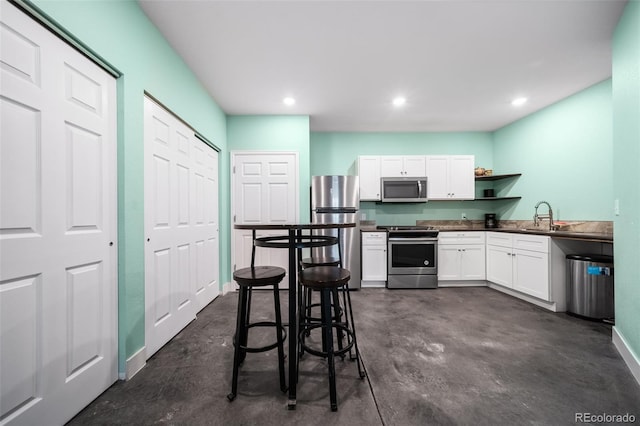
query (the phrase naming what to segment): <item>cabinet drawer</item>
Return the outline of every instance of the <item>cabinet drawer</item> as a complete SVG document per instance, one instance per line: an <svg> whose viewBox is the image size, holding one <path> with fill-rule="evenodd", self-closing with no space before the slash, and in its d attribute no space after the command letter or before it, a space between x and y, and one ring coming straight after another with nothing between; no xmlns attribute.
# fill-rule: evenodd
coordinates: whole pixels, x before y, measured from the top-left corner
<svg viewBox="0 0 640 426"><path fill-rule="evenodd" d="M486 241L488 245L491 245L511 248L513 245L513 235L515 234L496 232L486 232Z"/></svg>
<svg viewBox="0 0 640 426"><path fill-rule="evenodd" d="M533 235L513 234L513 248L518 249L534 251L544 253L549 253L549 237L545 236Z"/></svg>
<svg viewBox="0 0 640 426"><path fill-rule="evenodd" d="M485 244L485 232L481 231L447 231L445 232L440 232L438 236L438 243L442 245L459 244Z"/></svg>
<svg viewBox="0 0 640 426"><path fill-rule="evenodd" d="M387 237L386 232L362 232L362 245L387 245Z"/></svg>

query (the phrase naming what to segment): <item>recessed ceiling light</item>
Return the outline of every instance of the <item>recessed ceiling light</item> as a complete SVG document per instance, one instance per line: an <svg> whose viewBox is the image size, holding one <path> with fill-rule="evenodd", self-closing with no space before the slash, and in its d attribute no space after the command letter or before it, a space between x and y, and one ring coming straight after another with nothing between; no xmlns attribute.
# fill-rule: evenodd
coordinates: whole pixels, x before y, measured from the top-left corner
<svg viewBox="0 0 640 426"><path fill-rule="evenodd" d="M392 102L394 106L398 107L402 106L406 104L406 98L402 97L395 97Z"/></svg>
<svg viewBox="0 0 640 426"><path fill-rule="evenodd" d="M291 97L286 97L283 99L283 103L288 106L291 106L295 104L295 99Z"/></svg>
<svg viewBox="0 0 640 426"><path fill-rule="evenodd" d="M510 103L514 106L520 106L526 103L527 102L527 98L525 97L518 97L520 98L516 98Z"/></svg>

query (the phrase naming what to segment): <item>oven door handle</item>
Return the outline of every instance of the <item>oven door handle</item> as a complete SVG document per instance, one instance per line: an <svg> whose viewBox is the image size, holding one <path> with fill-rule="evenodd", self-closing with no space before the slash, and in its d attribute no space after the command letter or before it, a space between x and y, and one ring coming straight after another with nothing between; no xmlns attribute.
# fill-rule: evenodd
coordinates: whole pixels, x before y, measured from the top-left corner
<svg viewBox="0 0 640 426"><path fill-rule="evenodd" d="M437 242L437 238L424 238L416 237L418 238L409 237L411 238L403 237L390 237L389 236L388 241L401 242L405 242L409 243L414 242Z"/></svg>

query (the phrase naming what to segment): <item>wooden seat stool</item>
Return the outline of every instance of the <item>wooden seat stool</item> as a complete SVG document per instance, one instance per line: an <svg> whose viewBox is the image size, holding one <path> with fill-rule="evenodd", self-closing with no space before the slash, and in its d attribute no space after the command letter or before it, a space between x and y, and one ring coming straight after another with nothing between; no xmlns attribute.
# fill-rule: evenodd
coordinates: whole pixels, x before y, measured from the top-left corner
<svg viewBox="0 0 640 426"><path fill-rule="evenodd" d="M236 328L234 336L234 357L232 383L232 392L226 396L232 402L237 394L237 387L239 367L244 360L247 352L252 353L268 351L277 347L278 351L279 374L280 378L280 387L283 392L287 391L284 369L284 342L286 338L286 331L282 324L279 297L279 284L287 273L283 268L272 266L257 266L239 269L233 273L233 277L239 287L239 295ZM275 321L266 321L250 323L251 292L254 287L262 287L273 285ZM276 329L276 342L262 347L249 347L247 342L249 329L254 327L272 327Z"/></svg>
<svg viewBox="0 0 640 426"><path fill-rule="evenodd" d="M361 378L365 378L365 373L362 367L356 336L351 305L351 300L348 289L348 283L350 279L350 272L346 269L335 266L317 266L301 270L299 280L303 287L319 291L321 295L321 323L306 322L301 324L300 331L300 344L303 348L303 351L320 357L327 358L330 390L330 403L332 411L337 411L337 394L335 372L335 356L340 356L348 352L355 351L355 357L350 358L357 361L358 371ZM344 321L332 315L331 310L334 291L345 286L345 302L342 308L344 315ZM322 328L322 349L310 347L302 337L306 333L318 328ZM343 332L347 337L346 345L334 350L334 330Z"/></svg>

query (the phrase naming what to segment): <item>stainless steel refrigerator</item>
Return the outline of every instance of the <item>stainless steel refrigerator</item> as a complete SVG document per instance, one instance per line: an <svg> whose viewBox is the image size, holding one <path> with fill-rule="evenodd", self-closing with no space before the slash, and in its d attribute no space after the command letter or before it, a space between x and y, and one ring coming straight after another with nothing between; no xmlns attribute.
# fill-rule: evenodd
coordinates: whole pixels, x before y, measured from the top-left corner
<svg viewBox="0 0 640 426"><path fill-rule="evenodd" d="M357 224L355 228L350 228L322 230L323 235L337 235L339 230L341 233L341 248L344 268L350 270L351 278L348 286L352 289L359 289L361 285L360 256L359 195L359 182L357 176L313 176L311 182L311 221L317 224L352 222ZM313 248L313 256L338 257L338 250L337 246Z"/></svg>

